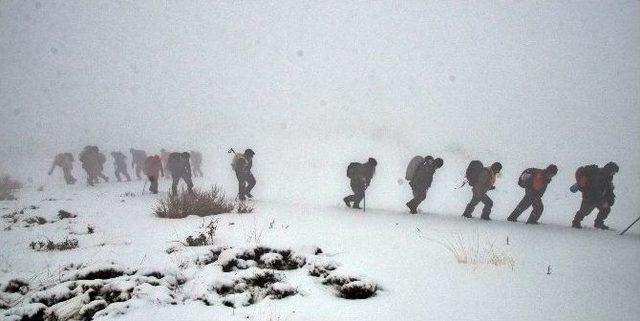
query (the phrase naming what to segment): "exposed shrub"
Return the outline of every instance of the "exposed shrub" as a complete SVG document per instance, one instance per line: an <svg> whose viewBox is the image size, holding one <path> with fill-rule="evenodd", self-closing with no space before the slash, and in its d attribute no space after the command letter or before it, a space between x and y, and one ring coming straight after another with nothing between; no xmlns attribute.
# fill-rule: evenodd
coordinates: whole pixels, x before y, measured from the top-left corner
<svg viewBox="0 0 640 321"><path fill-rule="evenodd" d="M213 239L217 230L219 220L215 219L210 221L206 226L202 225L202 231L198 233L196 237L189 235L186 239L184 245L189 246L198 246L213 245Z"/></svg>
<svg viewBox="0 0 640 321"><path fill-rule="evenodd" d="M22 188L23 184L17 180L7 175L3 175L0 179L0 201L5 200L14 200L16 199L13 193L16 190Z"/></svg>
<svg viewBox="0 0 640 321"><path fill-rule="evenodd" d="M29 285L25 280L19 279L11 279L4 288L3 291L9 293L20 293L24 295L25 294L29 291Z"/></svg>
<svg viewBox="0 0 640 321"><path fill-rule="evenodd" d="M73 249L78 247L79 243L78 239L68 239L68 238L63 241L57 243L50 240L46 241L35 241L30 243L31 248L36 251L55 251L53 250L61 251Z"/></svg>
<svg viewBox="0 0 640 321"><path fill-rule="evenodd" d="M355 281L346 284L340 287L339 290L341 297L348 299L364 299L368 298L372 296L376 293L377 288L376 284L371 282L361 281Z"/></svg>
<svg viewBox="0 0 640 321"><path fill-rule="evenodd" d="M160 201L154 212L156 216L163 218L184 218L190 215L204 216L215 215L225 213L231 213L234 208L233 202L228 198L224 194L218 186L214 186L208 191L201 191L194 189L192 194L184 191L175 195L169 195Z"/></svg>
<svg viewBox="0 0 640 321"><path fill-rule="evenodd" d="M64 210L59 210L58 214L58 218L61 219L73 218L77 217L77 215Z"/></svg>
<svg viewBox="0 0 640 321"><path fill-rule="evenodd" d="M23 221L29 225L36 225L34 224L42 225L47 223L47 221L45 218L38 216L32 216L34 217L29 217L23 220Z"/></svg>

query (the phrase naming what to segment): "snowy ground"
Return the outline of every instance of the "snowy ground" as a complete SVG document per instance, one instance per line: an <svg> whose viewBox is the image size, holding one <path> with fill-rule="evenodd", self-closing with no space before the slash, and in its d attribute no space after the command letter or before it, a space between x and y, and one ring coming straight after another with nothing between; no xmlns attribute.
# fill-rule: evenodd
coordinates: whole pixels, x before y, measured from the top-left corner
<svg viewBox="0 0 640 321"><path fill-rule="evenodd" d="M640 279L636 276L640 254L640 238L635 229L625 236L591 229L577 230L556 223L534 226L498 221L464 220L456 213L424 213L409 215L401 208L395 211L372 208L363 213L338 206L294 204L282 200L257 198L253 214L220 214L214 247L183 248L169 255L166 251L211 219L191 217L179 220L160 219L153 216L152 209L159 195L141 195L142 181L125 183L107 183L91 189L81 186L46 186L43 192L27 187L20 193L18 201L0 202L3 215L26 207L22 218L37 215L56 222L25 227L22 221L11 225L11 230L0 230L0 284L20 276L34 287L38 284L54 284L65 277L62 267L72 263L92 266L109 263L136 270L166 271L187 280L173 306L166 294L142 290L123 315L111 314L102 318L124 320L199 320L210 317L233 320L388 320L399 317L408 320L629 320L640 317ZM340 271L346 271L378 285L379 289L374 297L355 301L337 297L333 288L323 285L318 278L309 276L306 269L283 271L284 283L297 288L297 294L279 300L267 298L249 306L226 307L210 285L242 275L247 270L222 273L220 266L198 266L192 263L211 248L217 247L249 248L258 244L292 251L307 258L307 263L317 260L337 262ZM514 263L500 266L459 264L442 243L457 241L461 236L469 246L479 239L481 247L490 242L497 251L513 259ZM58 242L68 236L79 239L80 248L61 252L36 252L29 247L29 242L50 239ZM213 302L210 306L190 298L208 291ZM61 209L76 213L77 218L57 220L57 212ZM325 253L313 256L314 247L320 247ZM95 233L86 235L87 225L95 227ZM211 184L203 179L195 182L202 187ZM162 190L166 190L169 181L162 181ZM3 228L10 224L4 219Z"/></svg>

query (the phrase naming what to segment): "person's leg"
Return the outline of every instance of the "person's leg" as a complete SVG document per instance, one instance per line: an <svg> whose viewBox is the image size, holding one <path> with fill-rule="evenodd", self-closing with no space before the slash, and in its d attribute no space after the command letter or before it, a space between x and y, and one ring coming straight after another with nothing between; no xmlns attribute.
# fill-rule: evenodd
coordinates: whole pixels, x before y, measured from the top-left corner
<svg viewBox="0 0 640 321"><path fill-rule="evenodd" d="M156 176L148 176L150 183L149 191L154 194L157 194L158 192L158 177Z"/></svg>
<svg viewBox="0 0 640 321"><path fill-rule="evenodd" d="M256 181L254 176L252 173L248 173L248 174L246 177L247 185L245 191L246 196L250 197L248 198L253 198L253 196L251 193L252 189L255 187L256 183Z"/></svg>
<svg viewBox="0 0 640 321"><path fill-rule="evenodd" d="M121 178L120 176L121 172L121 168L119 167L118 166L115 170L114 176L115 176L118 182L121 182Z"/></svg>
<svg viewBox="0 0 640 321"><path fill-rule="evenodd" d="M529 224L538 224L538 220L539 220L544 209L544 208L541 197L539 196L534 196L536 197L532 197L532 205L533 209L531 214L529 218L526 223Z"/></svg>
<svg viewBox="0 0 640 321"><path fill-rule="evenodd" d="M577 228L581 228L581 223L584 218L585 217L591 213L596 206L596 205L591 202L584 199L583 199L581 203L580 209L576 213L573 220L572 225L572 227Z"/></svg>
<svg viewBox="0 0 640 321"><path fill-rule="evenodd" d="M177 195L177 187L179 182L180 176L174 175L172 177L172 183L171 192L173 195Z"/></svg>
<svg viewBox="0 0 640 321"><path fill-rule="evenodd" d="M474 190L472 198L470 202L468 203L462 216L467 218L471 218L474 210L476 206L480 201L480 195Z"/></svg>
<svg viewBox="0 0 640 321"><path fill-rule="evenodd" d="M530 193L525 193L525 194L522 199L507 219L509 221L515 222L522 213L532 205L532 200L529 194Z"/></svg>
<svg viewBox="0 0 640 321"><path fill-rule="evenodd" d="M246 186L245 176L242 174L244 173L236 172L236 176L238 181L238 199L242 201L246 199L245 194L245 184Z"/></svg>
<svg viewBox="0 0 640 321"><path fill-rule="evenodd" d="M182 177L185 182L187 186L187 189L189 193L193 194L193 189L194 183L193 185L192 179L191 177L187 175L183 175Z"/></svg>
<svg viewBox="0 0 640 321"><path fill-rule="evenodd" d="M601 205L597 207L599 211L595 220L594 227L599 228L604 230L608 230L610 228L604 224L604 221L608 216L611 210L611 207L607 205L606 207Z"/></svg>
<svg viewBox="0 0 640 321"><path fill-rule="evenodd" d="M481 201L484 205L481 216L481 219L486 220L490 220L490 214L493 206L493 202L489 196L486 193L482 196Z"/></svg>
<svg viewBox="0 0 640 321"><path fill-rule="evenodd" d="M406 204L408 208L409 206L410 212L410 213L415 214L417 213L417 208L420 204L420 203L426 199L426 190L422 190L421 188L412 188L413 197L414 198L407 203Z"/></svg>

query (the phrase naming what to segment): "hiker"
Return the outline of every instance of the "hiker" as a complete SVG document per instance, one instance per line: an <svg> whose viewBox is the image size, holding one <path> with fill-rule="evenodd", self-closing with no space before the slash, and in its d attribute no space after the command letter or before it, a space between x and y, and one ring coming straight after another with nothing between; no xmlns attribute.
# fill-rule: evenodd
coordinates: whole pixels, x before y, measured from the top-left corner
<svg viewBox="0 0 640 321"><path fill-rule="evenodd" d="M143 150L137 150L131 147L130 152L132 156L132 162L131 164L132 168L135 172L136 176L139 180L142 178L141 175L142 170L143 172L144 163L147 158L147 153Z"/></svg>
<svg viewBox="0 0 640 321"><path fill-rule="evenodd" d="M165 150L167 149L162 148L160 151L160 156L162 164L162 168L163 166L167 179L170 175L170 172L168 168L167 169L167 164L169 156L170 153Z"/></svg>
<svg viewBox="0 0 640 321"><path fill-rule="evenodd" d="M252 167L252 161L255 154L252 149L246 149L244 153L235 153L231 166L235 173L238 181L238 200L244 201L246 197L253 198L251 191L254 187L256 183L255 178L251 171ZM229 150L233 152L233 149Z"/></svg>
<svg viewBox="0 0 640 321"><path fill-rule="evenodd" d="M495 183L496 175L502 170L502 165L498 162L493 163L490 167L484 167L480 161L472 161L467 168L467 181L472 188L473 194L471 201L468 204L462 216L467 218L471 218L476 205L481 201L484 205L480 219L491 220L489 216L493 205L493 200L487 195L487 191L495 189Z"/></svg>
<svg viewBox="0 0 640 321"><path fill-rule="evenodd" d="M347 169L347 177L350 178L350 185L354 194L345 197L343 200L346 205L355 209L362 209L359 205L365 196L365 192L369 185L375 173L377 162L374 158L369 158L367 162L363 164L363 163L354 162L350 163Z"/></svg>
<svg viewBox="0 0 640 321"><path fill-rule="evenodd" d="M167 163L167 168L170 170L172 178L172 188L171 193L176 196L177 190L177 186L181 177L187 185L187 189L189 193L193 194L193 188L191 167L189 162L190 156L188 152L179 153L175 152L170 153Z"/></svg>
<svg viewBox="0 0 640 321"><path fill-rule="evenodd" d="M153 194L158 194L158 185L159 175L164 176L164 172L162 164L161 157L157 155L153 155L155 156L150 156L145 159L143 173L149 178L150 184L149 191Z"/></svg>
<svg viewBox="0 0 640 321"><path fill-rule="evenodd" d="M413 171L413 173L410 173L409 184L412 190L413 195L413 199L406 203L406 205L410 210L411 214L417 214L417 208L421 202L425 200L427 191L431 186L435 171L443 166L443 161L440 157L434 160L432 156L427 156L423 158L419 156L416 156L420 158L413 157L417 160L417 165ZM410 162L410 167L413 165Z"/></svg>
<svg viewBox="0 0 640 321"><path fill-rule="evenodd" d="M124 175L127 181L131 181L130 175L129 174L127 168L126 160L127 158L124 154L119 151L113 151L115 152L111 152L111 155L114 160L115 174L115 176L118 182L121 182L121 179L120 174Z"/></svg>
<svg viewBox="0 0 640 321"><path fill-rule="evenodd" d="M79 156L79 159L82 164L82 168L86 171L87 175L87 184L90 186L94 186L94 184L98 182L98 176L102 177L108 183L108 178L104 176L101 172L102 172L103 165L106 160L103 154L100 153L98 147L89 145L85 147Z"/></svg>
<svg viewBox="0 0 640 321"><path fill-rule="evenodd" d="M73 184L77 181L72 175L73 164L74 158L71 153L61 153L56 155L48 175L51 175L56 166L62 167L65 182L69 185Z"/></svg>
<svg viewBox="0 0 640 321"><path fill-rule="evenodd" d="M203 175L202 171L201 170L202 159L202 155L200 152L196 151L192 151L190 152L191 160L191 164L194 178L195 177L202 177Z"/></svg>
<svg viewBox="0 0 640 321"><path fill-rule="evenodd" d="M557 173L558 169L556 165L552 164L545 169L529 168L522 173L519 179L518 184L525 189L525 195L507 219L508 221L517 222L518 217L527 209L530 207L534 208L525 224L539 224L538 221L543 211L543 206L542 197L544 194L548 185Z"/></svg>
<svg viewBox="0 0 640 321"><path fill-rule="evenodd" d="M582 228L581 224L582 220L596 208L599 210L594 223L594 227L604 230L609 230L608 226L603 223L608 216L615 201L614 186L612 181L614 176L619 170L618 164L610 162L601 169L594 165L580 167L576 172L576 177L578 188L582 193L582 200L580 208L573 219L572 228Z"/></svg>

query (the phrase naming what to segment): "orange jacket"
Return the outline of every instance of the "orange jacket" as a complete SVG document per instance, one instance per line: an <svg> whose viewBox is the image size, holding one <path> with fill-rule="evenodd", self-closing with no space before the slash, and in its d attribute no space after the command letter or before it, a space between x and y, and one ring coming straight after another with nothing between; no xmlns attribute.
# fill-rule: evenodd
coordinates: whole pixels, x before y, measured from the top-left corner
<svg viewBox="0 0 640 321"><path fill-rule="evenodd" d="M144 168L144 174L148 176L158 177L158 174L161 173L163 177L164 175L161 159L158 155L153 155L155 156L150 156L145 159Z"/></svg>

